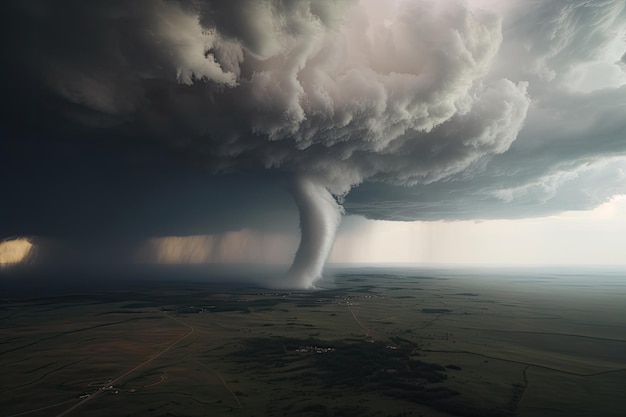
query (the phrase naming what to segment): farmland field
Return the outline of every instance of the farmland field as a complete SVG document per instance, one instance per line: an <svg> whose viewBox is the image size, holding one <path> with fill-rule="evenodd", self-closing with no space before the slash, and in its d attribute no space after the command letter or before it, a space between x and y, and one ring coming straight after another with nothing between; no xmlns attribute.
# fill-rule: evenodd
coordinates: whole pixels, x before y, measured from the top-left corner
<svg viewBox="0 0 626 417"><path fill-rule="evenodd" d="M601 280L554 274L455 272L432 270L362 268L337 270L323 289L308 291L281 291L194 281L152 285L149 280L124 288L76 291L42 296L9 296L0 303L0 416L376 416L622 416L626 406L623 389L626 385L626 284L620 275Z"/></svg>

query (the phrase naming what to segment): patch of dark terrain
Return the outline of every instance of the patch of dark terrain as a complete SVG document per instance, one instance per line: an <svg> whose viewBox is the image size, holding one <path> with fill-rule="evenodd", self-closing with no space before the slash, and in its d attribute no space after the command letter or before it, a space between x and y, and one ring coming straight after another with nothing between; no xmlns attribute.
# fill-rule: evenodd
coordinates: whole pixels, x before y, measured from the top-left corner
<svg viewBox="0 0 626 417"><path fill-rule="evenodd" d="M513 390L513 394L509 404L509 416L518 416L518 407L524 393L528 386L528 382L527 371L530 366L526 366L523 371L523 384L517 383L512 384Z"/></svg>
<svg viewBox="0 0 626 417"><path fill-rule="evenodd" d="M346 280L353 280L357 279L362 282L371 279L389 279L396 280L405 278L404 276L392 274L368 273L353 274L347 273L341 273L334 276L340 278L346 278Z"/></svg>
<svg viewBox="0 0 626 417"><path fill-rule="evenodd" d="M332 407L320 404L316 404L298 408L292 407L288 407L286 411L288 415L294 415L308 417L360 417L365 416L368 410L367 407L358 405L340 406L334 406Z"/></svg>
<svg viewBox="0 0 626 417"><path fill-rule="evenodd" d="M373 292L371 291L377 287L378 286L372 285L364 285L351 289L351 293L368 293Z"/></svg>
<svg viewBox="0 0 626 417"><path fill-rule="evenodd" d="M122 301L128 299L133 299L134 292L104 293L78 293L63 295L54 295L47 297L42 297L24 298L13 302L23 302L31 304L38 307L50 307L50 310L56 310L64 308L106 304Z"/></svg>
<svg viewBox="0 0 626 417"><path fill-rule="evenodd" d="M161 306L162 304L158 302L133 302L135 303L130 303L120 306L120 308L125 309L136 309L149 308L153 308Z"/></svg>
<svg viewBox="0 0 626 417"><path fill-rule="evenodd" d="M391 397L427 406L456 416L469 417L503 417L507 415L505 410L491 410L475 409L470 406L460 393L445 386L448 370L460 371L460 367L453 365L446 367L436 363L422 362L418 345L404 338L392 338L386 342L376 341L369 343L361 339L332 340L304 339L274 336L270 338L249 338L242 349L230 357L241 366L248 367L257 374L265 374L272 383L288 381L297 384L318 385L322 389L331 392L339 392L343 389L355 390L362 393L375 392ZM311 415L326 416L327 409L323 407L312 407L308 405L307 412L320 411Z"/></svg>
<svg viewBox="0 0 626 417"><path fill-rule="evenodd" d="M411 275L413 276L406 276L405 279L410 280L414 280L418 281L423 280L447 280L447 278L438 277L426 276L417 276Z"/></svg>
<svg viewBox="0 0 626 417"><path fill-rule="evenodd" d="M47 297L41 297L25 298L18 301L12 301L12 303L20 302L33 304L39 307L50 307L50 310L56 310L64 308L119 303L127 303L120 306L121 309L155 308L166 305L179 304L183 305L203 304L207 304L207 300L211 300L211 293L198 290L188 289L183 293L177 292L158 294L151 291L142 292L132 291L105 291L97 293L76 293L64 295L55 295Z"/></svg>
<svg viewBox="0 0 626 417"><path fill-rule="evenodd" d="M339 298L348 296L352 292L352 288L350 291L338 289L327 289L311 292L298 294L297 296L304 299L314 299L319 297L328 298Z"/></svg>
<svg viewBox="0 0 626 417"><path fill-rule="evenodd" d="M286 302L286 300L282 298L270 298L268 299L237 299L215 300L217 299L210 300L212 305L205 308L206 311L214 313L217 312L233 312L238 311L244 313L249 313L254 310L265 310L276 307L278 305Z"/></svg>
<svg viewBox="0 0 626 417"><path fill-rule="evenodd" d="M420 310L422 313L429 314L447 314L452 313L453 310L448 309L444 308L423 308Z"/></svg>
<svg viewBox="0 0 626 417"><path fill-rule="evenodd" d="M94 314L94 317L97 317L109 315L130 314L142 314L145 312L138 310L140 311L134 310L116 310L112 311L108 311Z"/></svg>

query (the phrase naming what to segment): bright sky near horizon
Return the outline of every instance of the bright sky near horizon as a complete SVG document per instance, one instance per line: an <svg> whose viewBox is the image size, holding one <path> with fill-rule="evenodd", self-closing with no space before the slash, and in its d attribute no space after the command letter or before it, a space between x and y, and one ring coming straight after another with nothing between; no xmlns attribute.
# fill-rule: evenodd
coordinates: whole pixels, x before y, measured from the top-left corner
<svg viewBox="0 0 626 417"><path fill-rule="evenodd" d="M587 211L572 211L549 217L509 220L411 222L363 221L363 226L350 233L339 233L329 262L346 263L421 263L454 264L539 265L626 265L626 195L618 195L595 209Z"/></svg>
<svg viewBox="0 0 626 417"><path fill-rule="evenodd" d="M381 221L352 218L350 227L340 230L329 259L330 263L400 263L461 265L626 265L623 249L626 245L626 195L618 195L593 210L565 212L555 216L512 220L456 221L419 221L411 222ZM223 262L277 263L288 264L293 256L298 238L294 235L265 234L247 230L222 234L185 237L169 237L150 239L140 253L140 260L145 262L184 263Z"/></svg>

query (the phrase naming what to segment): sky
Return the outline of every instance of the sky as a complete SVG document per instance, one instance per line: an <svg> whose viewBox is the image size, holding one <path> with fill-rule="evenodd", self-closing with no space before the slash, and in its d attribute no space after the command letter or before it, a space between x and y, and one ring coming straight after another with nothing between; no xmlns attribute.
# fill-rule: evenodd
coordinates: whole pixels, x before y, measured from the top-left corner
<svg viewBox="0 0 626 417"><path fill-rule="evenodd" d="M290 264L285 280L298 287L310 286L320 275L325 262L398 262L460 264L623 264L618 248L625 245L626 145L626 5L621 0L443 0L349 0L125 1L7 0L0 7L4 67L0 71L3 107L0 117L0 168L4 180L0 211L0 252L5 259L28 239L40 262L253 262Z"/></svg>

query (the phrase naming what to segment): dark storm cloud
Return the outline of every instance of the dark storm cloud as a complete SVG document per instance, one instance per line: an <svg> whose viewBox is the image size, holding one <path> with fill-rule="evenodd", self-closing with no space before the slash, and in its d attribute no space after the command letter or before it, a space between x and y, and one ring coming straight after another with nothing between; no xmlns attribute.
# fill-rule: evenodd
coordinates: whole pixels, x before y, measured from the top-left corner
<svg viewBox="0 0 626 417"><path fill-rule="evenodd" d="M67 2L34 1L9 3L18 24L14 62L27 68L41 90L63 102L62 115L98 127L116 127L115 134L134 134L200 158L211 170L222 171L267 167L314 174L334 193L344 193L367 178L379 175L406 183L437 180L463 169L482 156L504 152L516 136L526 111L525 85L503 79L479 83L489 69L500 44L500 22L496 16L469 10L459 2L398 2L397 8L374 2L357 5L335 1L241 2ZM418 158L419 164L395 164L394 154ZM438 143L434 145L428 133L441 126ZM472 125L463 139L453 132L463 130L464 122ZM57 117L56 109L48 108L43 117Z"/></svg>
<svg viewBox="0 0 626 417"><path fill-rule="evenodd" d="M252 205L230 197L236 191L245 195L262 188L258 173L270 167L269 189L283 189L282 179L295 173L307 175L337 195L346 194L346 212L382 219L518 218L592 207L624 188L622 161L614 158L625 153L624 91L615 84L596 91L576 90L575 82L585 83L590 64L623 62L625 18L624 1L511 1L504 10L482 11L471 2L401 1L242 1L42 1L4 1L2 6L4 57L10 65L1 70L7 108L1 117L8 136L24 135L45 141L60 137L114 143L116 152L155 153L213 173L239 172L237 185L214 179L215 187L201 199L202 186L192 187L185 197L177 185L162 188L163 194L176 195L165 204L153 195L140 199L133 190L150 189L150 179L133 184L135 174L129 173L128 196L112 193L111 200L147 202L133 213L167 212L174 200L216 219L229 212L248 220L288 204L274 193L257 193ZM194 227L171 221L169 230L193 233ZM143 234L162 234L167 227L158 226L151 232L147 213ZM115 163L105 163L102 172L116 172ZM69 195L82 183L67 181ZM160 172L158 162L145 170ZM617 56L609 56L614 47L622 48ZM98 214L95 203L85 211ZM237 227L228 220L221 227ZM95 181L94 189L107 188Z"/></svg>
<svg viewBox="0 0 626 417"><path fill-rule="evenodd" d="M620 87L585 93L553 91L535 102L529 111L525 127L507 152L490 158L461 173L432 184L419 184L409 188L367 184L353 190L346 200L346 211L377 219L408 220L453 220L536 217L556 214L564 210L588 210L606 201L612 196L626 193L626 88Z"/></svg>
<svg viewBox="0 0 626 417"><path fill-rule="evenodd" d="M216 176L197 168L184 166L159 154L140 154L139 150L128 153L128 147L114 146L108 143L71 140L47 142L26 137L9 141L5 136L0 154L0 173L5 180L3 184L3 195L7 197L0 206L0 236L53 236L63 238L141 238L149 236L207 234L247 228L293 232L297 229L297 215L287 192L289 180L268 170L246 175L239 174Z"/></svg>

